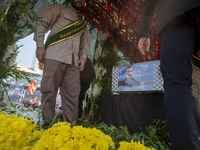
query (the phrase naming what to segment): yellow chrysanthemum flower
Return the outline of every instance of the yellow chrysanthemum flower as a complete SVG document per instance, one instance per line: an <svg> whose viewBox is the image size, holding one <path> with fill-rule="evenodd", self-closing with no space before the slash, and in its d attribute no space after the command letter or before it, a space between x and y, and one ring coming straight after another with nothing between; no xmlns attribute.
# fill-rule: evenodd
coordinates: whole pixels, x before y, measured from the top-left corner
<svg viewBox="0 0 200 150"><path fill-rule="evenodd" d="M60 122L56 124L55 124L50 128L44 131L40 140L38 140L34 146L34 149L39 150L47 149L52 150L57 150L65 144L70 139L71 129L70 124L68 124L64 122Z"/></svg>
<svg viewBox="0 0 200 150"><path fill-rule="evenodd" d="M33 124L33 121L25 118L20 118L16 115L5 115L4 113L0 113L0 149L9 150L15 150L28 149L30 150L32 146L30 142L40 137L41 135L41 131L38 131L36 124Z"/></svg>
<svg viewBox="0 0 200 150"><path fill-rule="evenodd" d="M117 149L120 150L151 150L151 148L147 147L140 143L140 141L136 142L133 142L133 140L129 143L125 141L123 141L119 143L120 145L121 146Z"/></svg>
<svg viewBox="0 0 200 150"><path fill-rule="evenodd" d="M75 126L71 129L71 124L61 122L63 123L59 123L55 124L52 128L50 128L43 132L43 134L40 140L38 140L34 146L34 150L47 150L45 149L52 150L105 150L114 149L114 143L111 138L103 133L99 130L95 128L85 128L82 126Z"/></svg>

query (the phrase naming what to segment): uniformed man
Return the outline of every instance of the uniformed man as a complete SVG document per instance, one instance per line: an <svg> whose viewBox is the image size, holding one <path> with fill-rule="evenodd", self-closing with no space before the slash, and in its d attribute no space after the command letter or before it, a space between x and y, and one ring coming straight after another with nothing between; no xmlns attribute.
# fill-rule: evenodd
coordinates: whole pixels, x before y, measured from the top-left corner
<svg viewBox="0 0 200 150"><path fill-rule="evenodd" d="M41 23L39 21L36 26L34 38L37 46L36 55L39 61L44 63L43 77L41 83L41 91L42 95L41 106L42 116L45 122L44 126L48 126L53 119L55 115L55 111L56 97L59 86L61 95L62 105L63 119L68 122L73 122L77 119L78 115L78 109L80 89L80 73L84 68L85 63L88 55L89 46L88 37L88 31L86 25L80 16L80 12L85 2L84 0L71 0L71 6L65 6L61 4L57 4L51 5L47 8L46 8L42 14ZM44 35L48 30L51 30L45 45L44 42Z"/></svg>

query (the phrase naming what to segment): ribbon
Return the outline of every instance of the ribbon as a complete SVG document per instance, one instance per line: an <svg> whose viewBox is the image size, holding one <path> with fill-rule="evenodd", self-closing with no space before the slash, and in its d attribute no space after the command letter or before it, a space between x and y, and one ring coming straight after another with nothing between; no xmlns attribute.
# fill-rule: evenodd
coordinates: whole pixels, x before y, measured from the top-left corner
<svg viewBox="0 0 200 150"><path fill-rule="evenodd" d="M102 19L103 13L104 1L102 1L102 3L100 15L99 25L98 30L101 30Z"/></svg>
<svg viewBox="0 0 200 150"><path fill-rule="evenodd" d="M86 21L87 20L88 12L89 0L86 0L86 4L84 16L84 20Z"/></svg>
<svg viewBox="0 0 200 150"><path fill-rule="evenodd" d="M106 19L105 23L106 27L106 34L108 30L109 14L109 13L111 5L111 0L107 0L107 4L106 15Z"/></svg>
<svg viewBox="0 0 200 150"><path fill-rule="evenodd" d="M94 19L94 14L96 14L95 11L95 0L93 0L93 4L92 17L90 21L90 24L92 24Z"/></svg>

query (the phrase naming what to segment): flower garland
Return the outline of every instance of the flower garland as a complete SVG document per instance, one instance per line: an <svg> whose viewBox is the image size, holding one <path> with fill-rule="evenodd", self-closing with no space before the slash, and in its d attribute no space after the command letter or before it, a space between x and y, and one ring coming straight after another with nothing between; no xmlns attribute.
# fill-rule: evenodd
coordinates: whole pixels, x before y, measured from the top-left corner
<svg viewBox="0 0 200 150"><path fill-rule="evenodd" d="M101 80L104 75L105 75L107 71L99 61L98 63L98 59L102 57L102 58L106 56L106 55L102 48L102 43L107 39L108 35L108 33L103 33L101 30L98 34L97 41L98 39L98 46L96 50L95 49L94 58L97 61L94 66L95 73L96 77L92 82L90 85L89 89L87 90L87 94L90 100L91 108L90 106L89 114L88 114L90 119L93 120L94 120L95 109L98 107L96 104L98 100L98 98L101 94L102 90ZM84 101L86 101L85 99Z"/></svg>
<svg viewBox="0 0 200 150"><path fill-rule="evenodd" d="M26 118L20 118L16 115L6 115L2 112L0 112L0 149L9 150L14 150L12 149L19 150L23 149L26 150L31 149L32 145L31 146L31 141L40 137L41 135L41 131L38 131L36 124L31 123L33 122L33 121Z"/></svg>
<svg viewBox="0 0 200 150"><path fill-rule="evenodd" d="M89 114L88 114L91 120L94 121L95 118L99 118L98 115L100 115L98 110L99 106L98 106L102 96L105 94L111 93L111 84L112 67L117 64L117 62L119 59L115 50L114 49L116 46L113 44L111 44L108 37L109 37L109 33L104 33L101 31L98 32L97 41L97 48L95 49L94 58L94 68L96 77L92 82L87 92L86 99L87 97L89 98L90 106Z"/></svg>

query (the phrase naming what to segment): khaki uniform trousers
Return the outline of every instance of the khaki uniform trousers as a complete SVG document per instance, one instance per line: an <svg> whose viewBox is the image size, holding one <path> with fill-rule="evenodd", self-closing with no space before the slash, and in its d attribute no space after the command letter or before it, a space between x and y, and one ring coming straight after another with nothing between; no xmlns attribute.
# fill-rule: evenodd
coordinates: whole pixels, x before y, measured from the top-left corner
<svg viewBox="0 0 200 150"><path fill-rule="evenodd" d="M200 112L200 71L193 67L192 80L193 80L192 89L193 96L195 97L195 101L196 101L199 112Z"/></svg>
<svg viewBox="0 0 200 150"><path fill-rule="evenodd" d="M60 87L60 91L62 103L62 108L63 120L69 122L73 122L77 119L78 115L79 93L80 95L80 73L78 68L73 65L69 64L67 64L50 59L45 59L44 65L43 76L41 83L41 92L42 94L41 109L43 120L45 121L45 125L47 125L51 122L52 122L55 115L55 111L56 97L59 86Z"/></svg>

